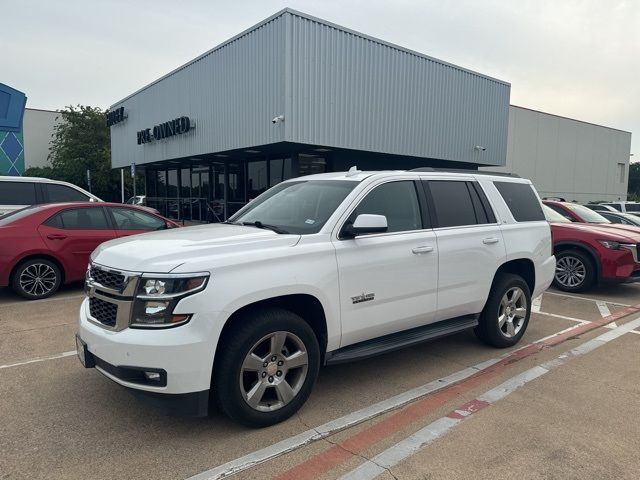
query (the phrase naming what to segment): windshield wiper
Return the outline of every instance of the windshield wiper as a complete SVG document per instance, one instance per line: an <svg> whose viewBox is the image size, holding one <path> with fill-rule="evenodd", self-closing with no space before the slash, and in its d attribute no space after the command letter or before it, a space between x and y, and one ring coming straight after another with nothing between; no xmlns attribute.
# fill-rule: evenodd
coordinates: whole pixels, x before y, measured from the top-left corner
<svg viewBox="0 0 640 480"><path fill-rule="evenodd" d="M253 222L241 222L240 221L241 225L248 226L252 226L263 229L268 229L273 231L279 234L288 234L289 232L276 226L262 223L261 221L255 221Z"/></svg>

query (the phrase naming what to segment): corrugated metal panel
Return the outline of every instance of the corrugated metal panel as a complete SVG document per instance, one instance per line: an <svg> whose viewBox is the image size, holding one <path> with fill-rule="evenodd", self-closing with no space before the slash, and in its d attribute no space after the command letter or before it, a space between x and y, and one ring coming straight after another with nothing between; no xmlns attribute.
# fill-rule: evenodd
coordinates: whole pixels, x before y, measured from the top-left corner
<svg viewBox="0 0 640 480"><path fill-rule="evenodd" d="M140 164L283 141L285 132L282 124L272 125L271 119L284 112L284 86L285 17L279 16L223 45L118 103L114 107L124 106L128 116L127 120L111 127L112 142L112 166L117 167L127 166L133 162ZM135 132L186 114L197 123L193 132L138 146Z"/></svg>
<svg viewBox="0 0 640 480"><path fill-rule="evenodd" d="M372 38L289 9L286 9L177 69L114 105L125 107L129 119L112 127L112 162L114 167L126 166L133 162L140 164L286 141L403 155L502 166L505 160L509 95L509 84ZM198 125L193 133L143 145L136 145L136 131L186 114ZM284 113L286 122L274 126L270 119ZM476 144L487 148L484 153L473 149Z"/></svg>
<svg viewBox="0 0 640 480"><path fill-rule="evenodd" d="M584 202L602 200L618 200L626 198L627 190L631 133L515 106L510 106L507 163L505 168L491 168L513 173L531 179L541 196L557 197ZM620 182L620 168L623 168L623 178Z"/></svg>
<svg viewBox="0 0 640 480"><path fill-rule="evenodd" d="M400 48L301 14L291 13L288 25L291 48L287 75L291 82L290 100L287 105L287 139L291 141L378 152L496 165L505 165L509 94L509 84ZM474 150L476 144L487 148L485 152Z"/></svg>

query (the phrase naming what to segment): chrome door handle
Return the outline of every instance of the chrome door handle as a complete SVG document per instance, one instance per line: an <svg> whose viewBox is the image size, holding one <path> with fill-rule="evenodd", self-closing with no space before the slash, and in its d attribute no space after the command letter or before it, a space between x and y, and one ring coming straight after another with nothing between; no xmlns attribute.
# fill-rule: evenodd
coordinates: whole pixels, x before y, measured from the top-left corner
<svg viewBox="0 0 640 480"><path fill-rule="evenodd" d="M412 253L416 254L420 254L432 252L434 249L434 247L430 246L419 246L412 249Z"/></svg>
<svg viewBox="0 0 640 480"><path fill-rule="evenodd" d="M491 237L483 239L483 243L488 245L489 244L494 244L499 242L499 239L495 237Z"/></svg>

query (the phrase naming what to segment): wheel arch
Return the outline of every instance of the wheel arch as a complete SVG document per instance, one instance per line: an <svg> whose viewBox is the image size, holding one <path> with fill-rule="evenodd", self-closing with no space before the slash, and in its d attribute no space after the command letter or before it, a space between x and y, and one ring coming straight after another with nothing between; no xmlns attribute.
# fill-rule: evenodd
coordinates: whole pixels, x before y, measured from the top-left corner
<svg viewBox="0 0 640 480"><path fill-rule="evenodd" d="M225 336L229 334L242 318L254 311L266 308L278 308L290 311L301 317L311 327L315 334L319 344L322 363L327 348L328 336L326 311L322 303L316 296L306 293L295 293L275 296L255 301L247 304L237 309L229 316L224 325L219 336L218 345L223 344ZM221 348L216 347L213 372L215 369L216 360L220 353Z"/></svg>
<svg viewBox="0 0 640 480"><path fill-rule="evenodd" d="M510 260L500 265L495 274L492 284L492 287L498 277L502 273L511 273L520 276L527 284L531 293L533 294L536 282L534 262L528 258L519 258Z"/></svg>
<svg viewBox="0 0 640 480"><path fill-rule="evenodd" d="M50 261L56 265L60 271L61 275L61 281L60 285L64 285L65 281L66 274L64 266L61 261L54 256L49 254L41 253L29 253L16 261L14 265L11 269L8 280L10 285L13 281L13 278L16 271L21 265L27 261L35 259L42 259Z"/></svg>

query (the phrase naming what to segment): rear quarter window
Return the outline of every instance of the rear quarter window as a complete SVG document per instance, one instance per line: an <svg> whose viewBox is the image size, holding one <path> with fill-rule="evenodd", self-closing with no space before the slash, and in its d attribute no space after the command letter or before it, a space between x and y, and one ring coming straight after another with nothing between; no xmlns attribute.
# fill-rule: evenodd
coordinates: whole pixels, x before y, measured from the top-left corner
<svg viewBox="0 0 640 480"><path fill-rule="evenodd" d="M538 221L545 221L545 217L540 203L531 185L527 183L503 182L493 182L517 222Z"/></svg>
<svg viewBox="0 0 640 480"><path fill-rule="evenodd" d="M5 182L0 182L0 205L31 205L36 203L35 185L31 182L12 182L9 181Z"/></svg>

